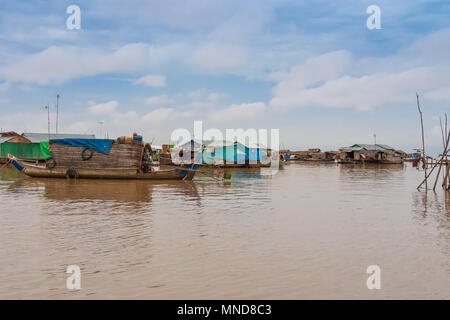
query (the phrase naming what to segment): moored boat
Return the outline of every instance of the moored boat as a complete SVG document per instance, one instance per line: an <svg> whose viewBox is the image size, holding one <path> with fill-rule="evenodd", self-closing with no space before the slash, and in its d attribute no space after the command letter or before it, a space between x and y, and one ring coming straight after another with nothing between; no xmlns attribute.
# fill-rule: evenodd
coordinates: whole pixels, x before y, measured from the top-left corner
<svg viewBox="0 0 450 320"><path fill-rule="evenodd" d="M46 160L45 165L38 165L20 160L9 154L9 160L17 170L31 177L52 178L128 179L143 180L192 180L196 172L198 165L194 163L186 163L179 166L171 166L147 167L143 164L144 148L143 143L122 143L113 140L93 139L56 139L49 142L49 151L53 157Z"/></svg>
<svg viewBox="0 0 450 320"><path fill-rule="evenodd" d="M102 179L124 179L147 180L192 180L194 176L198 166L189 164L182 167L178 167L168 166L152 172L145 173L132 169L124 169L108 168L100 169L78 168L59 168L49 169L43 166L20 161L14 158L11 162L17 170L31 177L48 178L79 178Z"/></svg>

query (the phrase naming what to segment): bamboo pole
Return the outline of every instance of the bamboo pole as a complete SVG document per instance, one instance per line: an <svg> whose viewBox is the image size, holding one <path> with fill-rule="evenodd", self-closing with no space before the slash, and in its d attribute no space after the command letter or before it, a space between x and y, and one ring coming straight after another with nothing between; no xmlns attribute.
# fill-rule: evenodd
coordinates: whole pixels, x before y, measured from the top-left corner
<svg viewBox="0 0 450 320"><path fill-rule="evenodd" d="M446 169L444 173L443 183L442 186L448 190L449 188L447 185L447 180L448 180L450 165L449 167L448 158L446 154L445 159L445 161ZM447 114L445 112L445 132L447 132L448 128L447 124L448 124L447 118ZM445 142L448 144L448 141Z"/></svg>
<svg viewBox="0 0 450 320"><path fill-rule="evenodd" d="M444 176L442 186L445 189L449 190L450 188L450 183L447 187L447 182L449 175L450 171L450 167L447 159L447 155L444 157L446 158L445 162L446 168L444 172Z"/></svg>
<svg viewBox="0 0 450 320"><path fill-rule="evenodd" d="M433 191L435 191L439 178L443 163L441 160L439 167L438 172L436 176L435 182L433 187ZM444 134L441 118L440 116L439 118L440 122L440 126L441 130L443 144L444 150L445 152L446 138Z"/></svg>
<svg viewBox="0 0 450 320"><path fill-rule="evenodd" d="M423 119L422 112L420 108L419 98L419 94L417 92L416 95L417 105L420 117L421 123L422 141L422 143L423 147L422 152L424 167L425 184L425 188L427 191L427 163L425 151L424 132L423 123Z"/></svg>
<svg viewBox="0 0 450 320"><path fill-rule="evenodd" d="M437 165L443 161L445 156L447 155L448 151L448 143L450 139L450 131L447 137L447 141L446 146L442 155L440 159L432 168L430 172L426 175L424 179L419 185L417 188L418 190L422 185L424 183L426 183L428 178L437 166Z"/></svg>

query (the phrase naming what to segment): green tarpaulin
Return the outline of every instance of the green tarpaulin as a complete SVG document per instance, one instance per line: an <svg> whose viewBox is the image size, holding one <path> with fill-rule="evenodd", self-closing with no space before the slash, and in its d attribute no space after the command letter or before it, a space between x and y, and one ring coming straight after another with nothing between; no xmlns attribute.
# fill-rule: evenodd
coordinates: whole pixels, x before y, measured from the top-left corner
<svg viewBox="0 0 450 320"><path fill-rule="evenodd" d="M42 141L41 143L40 141L40 146L41 152L44 158L47 159L51 157L53 157L52 156L49 150L49 141Z"/></svg>
<svg viewBox="0 0 450 320"><path fill-rule="evenodd" d="M0 145L0 157L7 158L9 153L17 158L28 159L47 159L49 156L41 151L41 145L38 143L33 143L29 144L25 143L15 143L5 142ZM48 145L47 150L48 152Z"/></svg>

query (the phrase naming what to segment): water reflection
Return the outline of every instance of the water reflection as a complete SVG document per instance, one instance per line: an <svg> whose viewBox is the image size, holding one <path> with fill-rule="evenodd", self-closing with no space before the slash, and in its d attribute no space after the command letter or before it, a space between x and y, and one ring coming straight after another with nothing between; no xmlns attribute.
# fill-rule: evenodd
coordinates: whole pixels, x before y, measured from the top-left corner
<svg viewBox="0 0 450 320"><path fill-rule="evenodd" d="M436 219L436 221L441 221L447 227L450 220L450 192L437 192L427 191L429 192L421 191L417 191L412 194L412 199L413 199L411 208L416 217L424 219L429 218Z"/></svg>
<svg viewBox="0 0 450 320"><path fill-rule="evenodd" d="M18 179L25 178L26 176L17 170L14 169L9 166L0 165L0 181L14 181Z"/></svg>
<svg viewBox="0 0 450 320"><path fill-rule="evenodd" d="M13 170L0 172L0 220L0 251L2 276L0 280L0 297L61 298L274 298L372 298L374 293L365 288L367 265L376 263L382 266L385 287L377 293L379 298L450 298L448 283L450 276L450 193L419 192L415 189L423 174L408 166L378 165L357 166L328 163L288 164L274 177L262 176L259 169L204 170L192 181L139 181L32 179L16 176ZM65 268L70 264L79 264L83 271L82 290L75 293L64 290ZM223 173L231 173L231 179L223 179Z"/></svg>
<svg viewBox="0 0 450 320"><path fill-rule="evenodd" d="M139 205L142 203L148 203L152 201L152 194L155 190L163 188L168 189L170 193L184 195L189 200L200 201L200 196L197 190L195 183L191 181L154 181L132 180L97 180L81 179L77 180L55 179L44 179L26 178L18 180L8 186L8 191L13 192L23 192L27 190L34 190L43 189L43 196L51 200L57 200L88 201L93 200L114 201L120 203L132 203Z"/></svg>

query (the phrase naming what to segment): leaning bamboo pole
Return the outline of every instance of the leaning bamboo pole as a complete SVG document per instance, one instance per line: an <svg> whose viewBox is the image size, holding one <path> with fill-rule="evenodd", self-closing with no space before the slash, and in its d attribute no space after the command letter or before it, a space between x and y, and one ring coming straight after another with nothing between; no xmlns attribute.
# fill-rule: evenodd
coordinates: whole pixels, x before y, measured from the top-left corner
<svg viewBox="0 0 450 320"><path fill-rule="evenodd" d="M442 160L443 162L446 155L447 157L448 149L448 143L450 139L450 131L447 137L447 142L443 153L439 161L435 163L431 170L425 177L423 181L421 182L417 188L418 190L424 183L426 184L428 178L437 166L438 164L442 163Z"/></svg>
<svg viewBox="0 0 450 320"><path fill-rule="evenodd" d="M439 167L438 172L436 176L435 182L433 186L433 191L435 191L440 175L440 174L442 167L443 163L441 160ZM446 142L446 138L444 134L441 118L440 116L439 118L440 122L440 126L441 130L443 145L445 151Z"/></svg>
<svg viewBox="0 0 450 320"><path fill-rule="evenodd" d="M445 157L445 161L446 169L444 172L444 176L442 185L446 190L450 189L450 183L448 187L447 184L447 182L449 174L450 168L447 155ZM447 118L447 114L445 112L445 132L447 132L448 128L447 124L448 124ZM448 144L448 140L446 143Z"/></svg>
<svg viewBox="0 0 450 320"><path fill-rule="evenodd" d="M446 161L446 172L444 177L444 181L442 185L446 190L450 190L450 182L447 186L447 181L449 177L450 173L450 168L448 160L447 160ZM447 159L447 153L445 156L446 159Z"/></svg>
<svg viewBox="0 0 450 320"><path fill-rule="evenodd" d="M422 112L420 108L419 98L419 94L417 92L416 95L417 105L420 117L421 123L422 142L423 147L422 150L423 163L424 163L425 188L427 191L427 163L425 151L424 131L423 123L423 119Z"/></svg>

